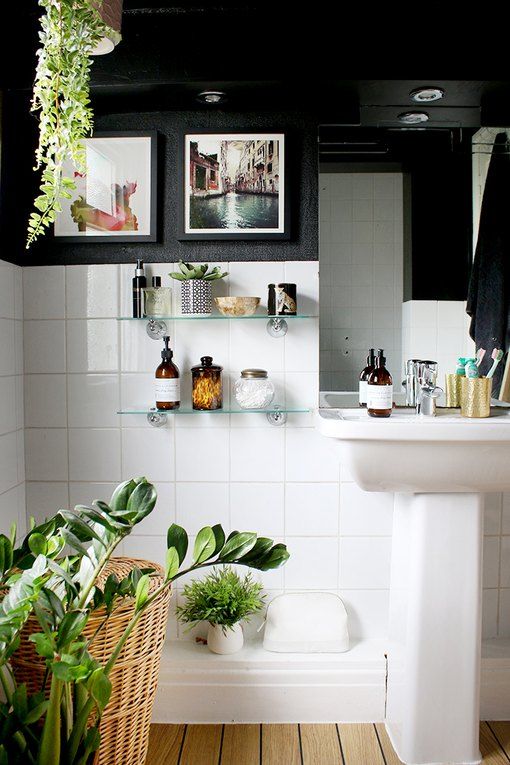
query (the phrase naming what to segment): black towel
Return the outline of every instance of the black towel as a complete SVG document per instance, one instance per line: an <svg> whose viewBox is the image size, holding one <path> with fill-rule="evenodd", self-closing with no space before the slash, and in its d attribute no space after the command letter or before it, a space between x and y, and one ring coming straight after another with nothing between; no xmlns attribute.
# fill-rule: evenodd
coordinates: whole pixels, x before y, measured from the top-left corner
<svg viewBox="0 0 510 765"><path fill-rule="evenodd" d="M491 354L496 347L507 351L510 344L510 146L506 133L499 133L495 140L489 167L483 196L478 237L468 293L467 312L471 317L470 334L476 344L476 348L486 348L486 354L480 368L481 375L486 375L492 363ZM493 397L499 390L503 375L504 363L500 362L493 381Z"/></svg>

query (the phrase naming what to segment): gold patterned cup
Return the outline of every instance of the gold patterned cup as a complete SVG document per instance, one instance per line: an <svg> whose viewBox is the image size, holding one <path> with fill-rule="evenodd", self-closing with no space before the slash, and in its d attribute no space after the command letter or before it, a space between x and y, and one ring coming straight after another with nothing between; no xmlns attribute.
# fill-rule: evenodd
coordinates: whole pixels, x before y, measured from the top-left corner
<svg viewBox="0 0 510 765"><path fill-rule="evenodd" d="M465 378L456 374L445 374L445 381L446 407L451 408L461 407L461 380Z"/></svg>
<svg viewBox="0 0 510 765"><path fill-rule="evenodd" d="M461 377L461 415L465 417L474 418L484 418L490 416L490 406L492 383L492 378L471 378Z"/></svg>

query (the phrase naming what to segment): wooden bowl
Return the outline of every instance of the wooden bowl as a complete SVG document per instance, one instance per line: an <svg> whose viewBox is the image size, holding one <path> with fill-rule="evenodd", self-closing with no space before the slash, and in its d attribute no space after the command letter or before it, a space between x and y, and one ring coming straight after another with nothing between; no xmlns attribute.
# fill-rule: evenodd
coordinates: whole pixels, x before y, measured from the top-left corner
<svg viewBox="0 0 510 765"><path fill-rule="evenodd" d="M213 299L220 313L226 316L234 317L245 316L249 316L254 314L260 302L260 297L236 297L231 296L227 297L217 297Z"/></svg>

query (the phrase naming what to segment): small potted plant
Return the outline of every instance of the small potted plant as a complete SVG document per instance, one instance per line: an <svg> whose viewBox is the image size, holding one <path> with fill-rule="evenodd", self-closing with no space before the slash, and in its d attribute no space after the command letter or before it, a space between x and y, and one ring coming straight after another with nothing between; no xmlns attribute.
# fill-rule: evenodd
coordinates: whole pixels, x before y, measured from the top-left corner
<svg viewBox="0 0 510 765"><path fill-rule="evenodd" d="M213 569L212 573L200 580L194 580L185 586L183 592L185 603L177 608L177 615L179 620L192 626L202 621L209 622L207 637L207 643L210 650L218 654L231 654L241 650L244 641L241 622L264 607L264 597L261 593L263 588L262 584L255 582L250 572L243 579L228 566L221 569Z"/></svg>
<svg viewBox="0 0 510 765"><path fill-rule="evenodd" d="M184 314L192 314L209 315L212 311L212 290L211 285L212 281L218 280L228 275L228 272L221 272L221 269L217 266L210 270L208 264L198 265L189 264L179 260L179 267L180 271L169 273L170 277L181 282L181 312Z"/></svg>

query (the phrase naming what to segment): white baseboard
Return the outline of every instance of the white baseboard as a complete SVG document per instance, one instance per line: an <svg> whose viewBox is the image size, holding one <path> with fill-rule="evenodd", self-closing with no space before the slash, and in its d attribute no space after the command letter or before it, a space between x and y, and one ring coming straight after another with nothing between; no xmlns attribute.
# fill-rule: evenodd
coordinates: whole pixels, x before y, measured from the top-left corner
<svg viewBox="0 0 510 765"><path fill-rule="evenodd" d="M372 722L383 721L385 714L385 688L386 678L385 641L363 641L352 647L350 651L342 654L280 654L265 652L259 643L248 643L241 652L232 656L219 656L211 654L206 647L185 641L173 641L165 646L153 718L155 723L197 723ZM510 639L484 642L482 666L481 719L510 720Z"/></svg>

